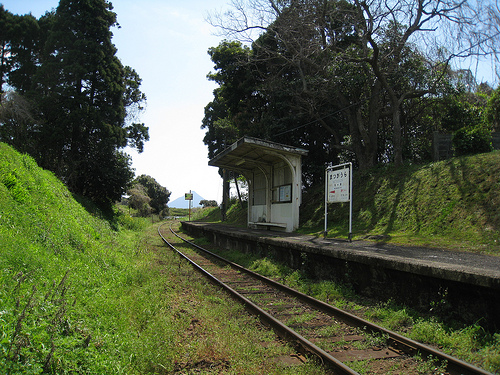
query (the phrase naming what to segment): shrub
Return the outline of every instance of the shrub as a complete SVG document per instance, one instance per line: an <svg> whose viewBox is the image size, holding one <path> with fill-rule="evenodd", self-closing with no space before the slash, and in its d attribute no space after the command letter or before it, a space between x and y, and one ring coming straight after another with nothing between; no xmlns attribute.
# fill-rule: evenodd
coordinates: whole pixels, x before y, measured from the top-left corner
<svg viewBox="0 0 500 375"><path fill-rule="evenodd" d="M452 140L456 155L459 156L470 155L492 151L493 149L491 141L492 138L491 133L485 126L477 126L473 127L465 127L460 129L454 133Z"/></svg>

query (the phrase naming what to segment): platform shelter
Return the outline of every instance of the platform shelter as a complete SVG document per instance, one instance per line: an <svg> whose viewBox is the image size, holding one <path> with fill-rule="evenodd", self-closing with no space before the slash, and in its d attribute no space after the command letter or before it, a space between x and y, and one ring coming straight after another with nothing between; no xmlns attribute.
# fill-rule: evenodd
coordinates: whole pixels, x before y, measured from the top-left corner
<svg viewBox="0 0 500 375"><path fill-rule="evenodd" d="M291 232L297 229L299 225L299 209L301 202L302 181L301 164L301 157L309 154L307 150L250 137L244 137L239 140L209 161L209 165L222 168L240 173L247 179L249 192L248 211L248 227L257 227L281 230Z"/></svg>

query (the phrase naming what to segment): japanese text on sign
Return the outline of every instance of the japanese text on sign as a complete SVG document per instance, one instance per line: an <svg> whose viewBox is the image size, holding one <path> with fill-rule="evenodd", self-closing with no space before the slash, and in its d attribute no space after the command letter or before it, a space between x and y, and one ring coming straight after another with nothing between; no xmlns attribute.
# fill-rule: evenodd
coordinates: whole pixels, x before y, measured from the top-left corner
<svg viewBox="0 0 500 375"><path fill-rule="evenodd" d="M327 202L346 202L350 200L350 179L349 177L350 171L349 167L337 170L327 172L327 189L328 193L327 198Z"/></svg>

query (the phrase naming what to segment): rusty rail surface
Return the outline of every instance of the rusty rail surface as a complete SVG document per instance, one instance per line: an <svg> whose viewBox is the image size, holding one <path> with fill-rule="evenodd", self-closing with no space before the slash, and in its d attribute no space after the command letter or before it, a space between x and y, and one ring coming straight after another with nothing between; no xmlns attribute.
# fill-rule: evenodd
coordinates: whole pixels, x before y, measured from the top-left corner
<svg viewBox="0 0 500 375"><path fill-rule="evenodd" d="M350 313L330 305L245 268L218 255L182 237L174 231L170 225L169 231L177 237L191 246L227 265L287 294L296 298L316 309L328 314L349 325L373 334L383 335L387 337L388 343L392 348L410 355L414 355L418 353L423 357L437 359L447 365L448 374L479 375L492 375L491 373L423 344L400 335ZM299 345L304 352L312 353L320 358L324 364L331 368L335 374L359 374L343 363L275 318L248 299L207 271L184 254L165 239L160 230L163 223L159 226L158 232L163 241L191 264L196 269L216 284L220 286L238 300L251 312L257 315L261 320L272 328L277 334L291 342Z"/></svg>

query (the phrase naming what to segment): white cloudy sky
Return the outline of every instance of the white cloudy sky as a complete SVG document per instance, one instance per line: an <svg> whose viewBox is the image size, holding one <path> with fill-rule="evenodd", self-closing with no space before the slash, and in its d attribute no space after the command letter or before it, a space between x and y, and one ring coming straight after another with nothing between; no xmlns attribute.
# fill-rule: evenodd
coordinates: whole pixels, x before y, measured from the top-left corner
<svg viewBox="0 0 500 375"><path fill-rule="evenodd" d="M147 108L140 120L149 127L150 137L142 154L127 150L132 157L136 175L145 174L152 176L162 185L172 192L171 201L192 189L206 199L221 201L222 193L222 181L217 168L208 166L207 147L203 144L204 130L200 129L205 107L212 99L212 93L216 85L205 78L214 67L207 53L208 48L219 44L221 38L214 35L215 31L205 20L208 12L227 8L228 0L113 0L112 3L121 28L113 28L113 41L118 50L117 54L124 65L129 65L137 71L143 80L142 90L147 96ZM15 14L31 13L37 17L58 6L59 0L0 0L6 9Z"/></svg>

